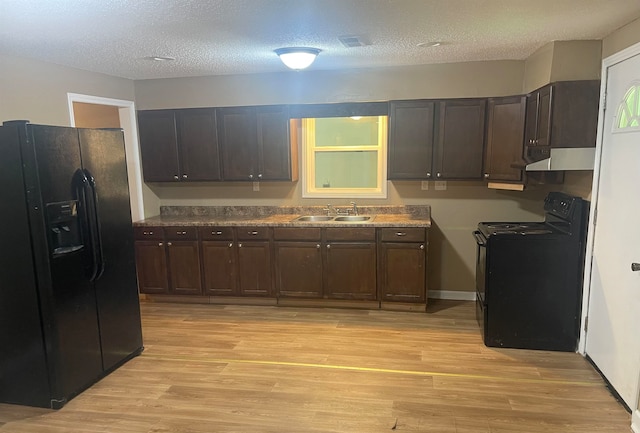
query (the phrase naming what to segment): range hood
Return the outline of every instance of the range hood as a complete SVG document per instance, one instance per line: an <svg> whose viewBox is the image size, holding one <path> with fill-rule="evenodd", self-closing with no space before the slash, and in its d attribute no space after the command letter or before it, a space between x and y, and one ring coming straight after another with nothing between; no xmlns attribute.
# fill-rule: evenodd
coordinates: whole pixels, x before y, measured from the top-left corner
<svg viewBox="0 0 640 433"><path fill-rule="evenodd" d="M549 158L526 164L525 171L552 171L575 170L593 170L595 159L595 147L581 148L551 148Z"/></svg>

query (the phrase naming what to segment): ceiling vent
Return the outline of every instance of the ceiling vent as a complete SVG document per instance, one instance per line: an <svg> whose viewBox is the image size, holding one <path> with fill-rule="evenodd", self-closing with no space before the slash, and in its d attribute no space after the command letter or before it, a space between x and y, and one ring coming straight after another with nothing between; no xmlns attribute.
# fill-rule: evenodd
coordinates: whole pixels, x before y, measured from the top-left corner
<svg viewBox="0 0 640 433"><path fill-rule="evenodd" d="M360 36L350 35L346 35L338 37L338 38L342 45L347 48L360 47L370 45L370 43Z"/></svg>

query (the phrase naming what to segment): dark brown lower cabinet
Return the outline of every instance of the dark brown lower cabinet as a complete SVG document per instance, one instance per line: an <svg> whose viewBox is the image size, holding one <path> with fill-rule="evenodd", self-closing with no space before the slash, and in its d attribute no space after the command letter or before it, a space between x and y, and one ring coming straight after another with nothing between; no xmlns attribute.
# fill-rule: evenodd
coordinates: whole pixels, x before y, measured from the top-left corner
<svg viewBox="0 0 640 433"><path fill-rule="evenodd" d="M379 230L379 273L380 301L390 301L414 303L426 303L427 287L426 281L427 249L427 237L426 230L422 228L407 228L389 229L385 228Z"/></svg>
<svg viewBox="0 0 640 433"><path fill-rule="evenodd" d="M135 255L139 292L145 294L169 294L168 272L166 255L164 242L161 238L160 240L135 240Z"/></svg>
<svg viewBox="0 0 640 433"><path fill-rule="evenodd" d="M291 241L287 242L275 242L276 269L275 270L277 293L279 297L292 297L321 298L323 293L322 274L322 254L320 241Z"/></svg>
<svg viewBox="0 0 640 433"><path fill-rule="evenodd" d="M330 242L326 244L325 265L324 269L325 279L325 297L332 299L361 300L375 300L377 292L376 277L376 247L375 242Z"/></svg>
<svg viewBox="0 0 640 433"><path fill-rule="evenodd" d="M273 280L271 244L271 228L262 226L258 227L244 226L236 227L237 251L237 265L239 292L240 296L247 296L268 297L273 295Z"/></svg>
<svg viewBox="0 0 640 433"><path fill-rule="evenodd" d="M202 295L202 282L200 267L200 258L199 245L197 240L189 241L181 241L168 240L166 244L167 246L167 254L169 267L170 293L178 295Z"/></svg>
<svg viewBox="0 0 640 433"><path fill-rule="evenodd" d="M237 244L234 237L234 232L232 227L227 227L206 226L199 228L199 237L201 240L201 252L203 275L203 290L205 295L218 296L238 296L237 271Z"/></svg>

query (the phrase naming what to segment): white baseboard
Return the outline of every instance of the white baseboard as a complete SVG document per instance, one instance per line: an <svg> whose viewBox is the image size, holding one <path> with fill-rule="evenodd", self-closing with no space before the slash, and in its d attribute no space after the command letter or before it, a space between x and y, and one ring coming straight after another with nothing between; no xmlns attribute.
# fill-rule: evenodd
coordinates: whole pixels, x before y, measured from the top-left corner
<svg viewBox="0 0 640 433"><path fill-rule="evenodd" d="M640 410L638 409L637 409L633 411L631 429L636 433L640 433Z"/></svg>
<svg viewBox="0 0 640 433"><path fill-rule="evenodd" d="M459 291L439 290L428 290L428 298L435 299L459 300L472 301L476 301L476 293L474 292Z"/></svg>

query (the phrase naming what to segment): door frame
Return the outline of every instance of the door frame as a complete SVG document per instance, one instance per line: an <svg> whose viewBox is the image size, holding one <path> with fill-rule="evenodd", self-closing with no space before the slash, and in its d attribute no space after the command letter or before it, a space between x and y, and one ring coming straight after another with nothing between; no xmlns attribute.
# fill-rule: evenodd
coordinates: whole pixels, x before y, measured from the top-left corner
<svg viewBox="0 0 640 433"><path fill-rule="evenodd" d="M603 149L605 99L607 88L609 68L615 65L640 54L640 43L637 43L602 60L601 85L599 111L597 130L596 147L591 199L586 249L583 289L581 324L578 352L584 356L586 355L586 332L585 325L589 312L589 300L591 288L592 266L595 232L595 218L598 205L600 180L601 176L601 161ZM639 394L632 405L632 429L636 432L640 433L640 412L638 408L640 401ZM640 364L637 369L640 375Z"/></svg>
<svg viewBox="0 0 640 433"><path fill-rule="evenodd" d="M73 93L67 93L70 121L70 126L75 127L75 115L73 105L74 102L113 106L118 107L120 124L124 134L130 195L131 210L133 222L138 221L144 218L144 209L140 154L138 140L137 122L135 105L134 101L123 100Z"/></svg>

